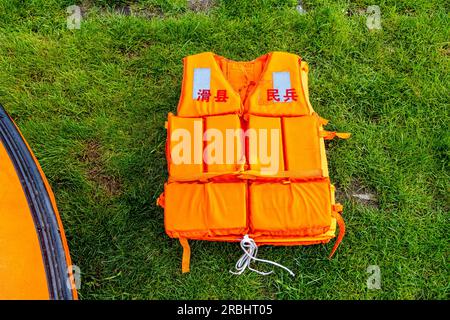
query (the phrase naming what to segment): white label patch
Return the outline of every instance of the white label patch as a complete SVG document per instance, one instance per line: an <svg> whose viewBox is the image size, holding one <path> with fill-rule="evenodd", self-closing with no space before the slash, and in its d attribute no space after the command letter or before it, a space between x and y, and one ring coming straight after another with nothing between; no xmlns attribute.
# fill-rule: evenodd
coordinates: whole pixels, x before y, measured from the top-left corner
<svg viewBox="0 0 450 320"><path fill-rule="evenodd" d="M285 101L283 97L284 97L287 91L287 89L292 89L291 85L290 72L286 71L282 71L284 72L273 72L272 76L273 84L273 89L277 89L280 99L279 103L280 102L291 102L293 98L290 98Z"/></svg>
<svg viewBox="0 0 450 320"><path fill-rule="evenodd" d="M210 90L211 82L211 69L209 68L194 68L193 85L193 94L192 96L195 101L203 90Z"/></svg>

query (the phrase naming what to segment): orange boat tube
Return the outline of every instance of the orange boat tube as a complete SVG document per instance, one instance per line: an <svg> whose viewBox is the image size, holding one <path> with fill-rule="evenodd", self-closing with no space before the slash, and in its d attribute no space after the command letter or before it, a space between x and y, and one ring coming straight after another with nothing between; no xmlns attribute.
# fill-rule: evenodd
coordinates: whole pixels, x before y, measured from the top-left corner
<svg viewBox="0 0 450 320"><path fill-rule="evenodd" d="M17 127L0 104L0 299L45 299L68 300L77 299L77 295L70 256L64 232L52 191L37 161Z"/></svg>

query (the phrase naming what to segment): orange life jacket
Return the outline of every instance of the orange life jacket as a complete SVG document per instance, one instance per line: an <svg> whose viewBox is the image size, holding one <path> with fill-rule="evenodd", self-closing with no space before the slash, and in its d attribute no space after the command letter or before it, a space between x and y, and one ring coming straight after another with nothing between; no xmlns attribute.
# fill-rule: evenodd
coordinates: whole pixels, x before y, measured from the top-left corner
<svg viewBox="0 0 450 320"><path fill-rule="evenodd" d="M328 122L315 113L309 101L308 84L308 66L298 55L282 52L272 52L249 62L235 62L209 52L185 57L182 90L176 116L170 113L166 123L167 135L166 152L169 176L162 195L158 199L157 204L165 208L165 231L171 238L179 238L184 249L182 268L183 272L189 272L190 251L187 239L238 242L246 235L259 245L309 245L329 242L336 235L336 223L339 227L339 236L329 257L333 255L345 232L345 227L341 216L342 206L334 201L334 188L329 179L324 140L336 137L348 138L349 134L325 131L323 127ZM264 144L280 146L261 153ZM267 158L278 159L276 165L270 167Z"/></svg>

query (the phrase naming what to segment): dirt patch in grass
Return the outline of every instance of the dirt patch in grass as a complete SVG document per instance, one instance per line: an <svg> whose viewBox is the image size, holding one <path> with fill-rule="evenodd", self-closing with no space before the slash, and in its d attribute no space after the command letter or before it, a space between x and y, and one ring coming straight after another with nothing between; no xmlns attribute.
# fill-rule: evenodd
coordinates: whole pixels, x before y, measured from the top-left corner
<svg viewBox="0 0 450 320"><path fill-rule="evenodd" d="M135 16L141 17L149 19L157 17L163 18L164 14L163 10L159 7L155 6L151 7L143 7L145 8L139 7L132 7L130 13L131 14Z"/></svg>
<svg viewBox="0 0 450 320"><path fill-rule="evenodd" d="M355 7L353 8L348 8L345 13L346 15L350 17L355 15L357 16L361 16L366 15L366 8L362 7Z"/></svg>
<svg viewBox="0 0 450 320"><path fill-rule="evenodd" d="M444 47L438 49L439 52L443 55L448 57L450 54L450 46L447 45L443 46Z"/></svg>
<svg viewBox="0 0 450 320"><path fill-rule="evenodd" d="M338 202L340 198L341 199L345 199L356 202L363 205L375 208L379 208L378 198L375 191L365 186L358 180L354 180L351 184L349 188L344 190L342 187L336 187L336 198Z"/></svg>
<svg viewBox="0 0 450 320"><path fill-rule="evenodd" d="M114 196L120 194L121 190L121 183L117 178L106 173L104 168L105 164L102 157L101 146L99 142L95 140L89 140L86 144L85 150L81 158L81 161L87 164L88 168L87 174L89 180L93 182L97 185L102 189L105 190L108 195Z"/></svg>
<svg viewBox="0 0 450 320"><path fill-rule="evenodd" d="M137 3L123 4L114 4L107 6L100 5L100 6L95 5L92 1L84 1L80 6L82 16L86 18L91 11L98 11L99 14L104 16L111 15L131 16L135 16L150 19L156 17L164 17L164 13L161 7L156 5L150 5L142 6Z"/></svg>
<svg viewBox="0 0 450 320"><path fill-rule="evenodd" d="M188 0L188 8L193 11L196 12L202 12L210 10L211 8L215 6L215 1L213 0Z"/></svg>

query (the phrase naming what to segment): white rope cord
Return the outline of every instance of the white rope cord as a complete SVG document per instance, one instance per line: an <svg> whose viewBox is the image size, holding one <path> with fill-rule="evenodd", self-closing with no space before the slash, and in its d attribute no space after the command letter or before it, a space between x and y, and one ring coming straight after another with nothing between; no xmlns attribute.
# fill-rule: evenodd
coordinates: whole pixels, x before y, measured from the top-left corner
<svg viewBox="0 0 450 320"><path fill-rule="evenodd" d="M236 271L230 270L231 273L238 275L242 274L245 270L247 268L259 274L264 275L268 275L274 272L273 271L265 272L254 269L250 266L252 260L270 264L281 268L289 272L291 276L296 276L291 270L284 266L275 262L268 260L256 258L258 248L254 240L247 235L246 234L242 240L241 239L240 245L244 253L241 257L237 262L235 266Z"/></svg>

